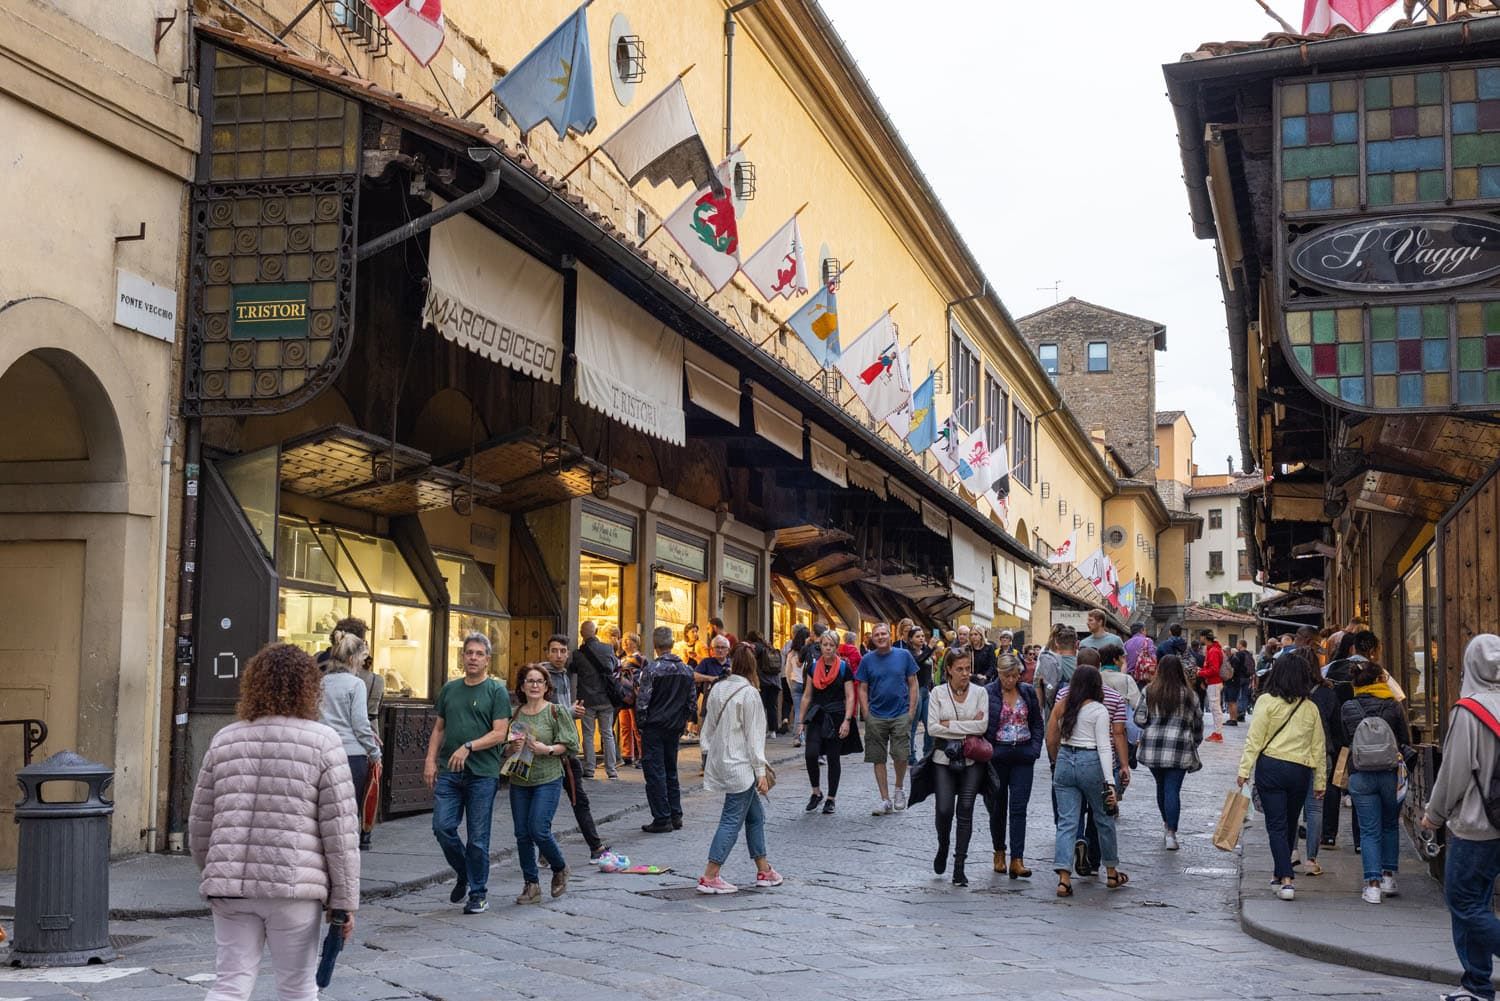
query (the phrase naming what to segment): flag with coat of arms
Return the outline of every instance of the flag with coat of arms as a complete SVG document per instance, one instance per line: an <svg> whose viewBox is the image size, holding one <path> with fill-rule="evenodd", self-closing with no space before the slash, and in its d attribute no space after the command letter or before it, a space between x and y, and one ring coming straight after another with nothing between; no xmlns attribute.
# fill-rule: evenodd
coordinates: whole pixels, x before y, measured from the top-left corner
<svg viewBox="0 0 1500 1001"><path fill-rule="evenodd" d="M913 393L907 405L896 413L905 415L905 427L897 429L912 450L919 454L930 448L934 443L937 431L937 423L935 418L934 393L935 377L930 371L928 376Z"/></svg>
<svg viewBox="0 0 1500 1001"><path fill-rule="evenodd" d="M743 264L743 272L768 301L778 298L789 298L807 293L803 247L797 219L795 215Z"/></svg>
<svg viewBox="0 0 1500 1001"><path fill-rule="evenodd" d="M523 140L540 122L549 121L560 140L571 129L581 134L590 133L597 125L586 11L588 4L583 4L494 85L493 93L519 127Z"/></svg>
<svg viewBox="0 0 1500 1001"><path fill-rule="evenodd" d="M444 44L445 27L440 0L368 0L370 5L382 19L389 29L424 67L431 63Z"/></svg>
<svg viewBox="0 0 1500 1001"><path fill-rule="evenodd" d="M839 333L839 322L836 291L833 284L825 286L785 321L786 325L792 329L807 348L815 361L825 369L830 369L842 354Z"/></svg>
<svg viewBox="0 0 1500 1001"><path fill-rule="evenodd" d="M939 466L946 473L952 475L957 474L960 458L960 444L961 428L954 416L950 415L942 421L935 431L934 439L929 448Z"/></svg>
<svg viewBox="0 0 1500 1001"><path fill-rule="evenodd" d="M882 421L907 401L911 394L909 377L897 339L897 329L889 311L885 311L855 342L845 349L836 364L874 420Z"/></svg>
<svg viewBox="0 0 1500 1001"><path fill-rule="evenodd" d="M1049 563L1054 565L1075 563L1077 559L1078 530L1075 528L1070 535L1049 557Z"/></svg>
<svg viewBox="0 0 1500 1001"><path fill-rule="evenodd" d="M719 183L701 187L685 200L663 223L663 227L679 244L697 269L708 279L716 293L740 270L739 247L735 204L722 164L718 174Z"/></svg>
<svg viewBox="0 0 1500 1001"><path fill-rule="evenodd" d="M1304 0L1303 34L1325 34L1337 25L1344 25L1357 32L1364 32L1381 13L1395 4L1396 0Z"/></svg>

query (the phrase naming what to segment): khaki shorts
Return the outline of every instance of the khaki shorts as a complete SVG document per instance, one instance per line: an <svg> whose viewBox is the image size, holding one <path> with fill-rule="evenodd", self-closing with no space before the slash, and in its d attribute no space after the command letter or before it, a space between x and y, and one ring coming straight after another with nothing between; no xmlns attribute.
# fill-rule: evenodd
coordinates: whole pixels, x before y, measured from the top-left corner
<svg viewBox="0 0 1500 1001"><path fill-rule="evenodd" d="M865 762L875 764L885 764L890 756L899 762L906 762L910 756L910 714L904 714L898 717L889 719L872 717L867 720L865 732Z"/></svg>

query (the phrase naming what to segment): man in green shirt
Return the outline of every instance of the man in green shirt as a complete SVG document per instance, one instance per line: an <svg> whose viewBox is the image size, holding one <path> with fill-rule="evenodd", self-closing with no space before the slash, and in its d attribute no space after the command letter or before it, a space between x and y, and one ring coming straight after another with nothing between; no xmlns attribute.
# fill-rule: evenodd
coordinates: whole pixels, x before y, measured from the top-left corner
<svg viewBox="0 0 1500 1001"><path fill-rule="evenodd" d="M430 737L423 778L434 794L433 832L457 878L449 899L455 904L467 897L463 913L474 914L487 910L490 830L501 761L501 746L507 738L512 706L505 685L488 675L491 656L490 640L480 632L467 634L462 648L463 676L445 683L434 706L437 719ZM467 820L468 846L460 839L457 829L461 816Z"/></svg>

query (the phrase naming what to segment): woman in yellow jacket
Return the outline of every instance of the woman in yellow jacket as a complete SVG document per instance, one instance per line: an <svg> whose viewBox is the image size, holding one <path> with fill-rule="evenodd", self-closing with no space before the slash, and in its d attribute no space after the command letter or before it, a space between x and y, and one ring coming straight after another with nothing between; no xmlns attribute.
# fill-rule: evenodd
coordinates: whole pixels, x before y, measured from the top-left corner
<svg viewBox="0 0 1500 1001"><path fill-rule="evenodd" d="M1275 662L1256 704L1238 772L1238 785L1242 787L1253 775L1274 861L1277 895L1284 900L1294 900L1294 875L1291 864L1301 809L1311 782L1315 797L1321 799L1327 770L1324 727L1318 709L1308 696L1319 681L1319 671L1305 654L1294 650L1281 655Z"/></svg>

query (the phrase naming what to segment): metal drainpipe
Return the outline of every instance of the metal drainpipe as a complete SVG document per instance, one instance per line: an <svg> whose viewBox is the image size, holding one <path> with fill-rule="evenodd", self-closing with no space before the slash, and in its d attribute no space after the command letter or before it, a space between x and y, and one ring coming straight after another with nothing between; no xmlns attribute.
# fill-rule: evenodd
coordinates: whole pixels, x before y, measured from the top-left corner
<svg viewBox="0 0 1500 1001"><path fill-rule="evenodd" d="M468 150L470 159L485 165L487 173L484 183L478 188L435 210L408 222L359 246L356 252L356 259L361 261L430 229L438 223L486 201L495 194L499 187L501 158L495 149L488 147L475 147Z"/></svg>
<svg viewBox="0 0 1500 1001"><path fill-rule="evenodd" d="M724 155L727 159L732 151L733 87L733 58L736 29L735 14L762 1L760 0L742 0L726 9L724 25L725 45L725 113L724 136Z"/></svg>
<svg viewBox="0 0 1500 1001"><path fill-rule="evenodd" d="M194 662L196 583L197 575L201 445L201 419L195 416L187 419L184 455L184 488L179 563L176 646L174 662L176 674L173 701L173 721L168 810L169 851L180 854L186 850L184 842L188 796L187 730L189 678Z"/></svg>

